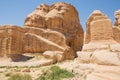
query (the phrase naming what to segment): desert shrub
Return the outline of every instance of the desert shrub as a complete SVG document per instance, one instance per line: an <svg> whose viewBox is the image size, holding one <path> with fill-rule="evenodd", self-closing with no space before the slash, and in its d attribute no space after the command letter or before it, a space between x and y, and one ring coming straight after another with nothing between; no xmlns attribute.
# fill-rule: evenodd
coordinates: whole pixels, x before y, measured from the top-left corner
<svg viewBox="0 0 120 80"><path fill-rule="evenodd" d="M8 77L12 75L12 73L10 72L8 72L4 74L6 75L4 76Z"/></svg>
<svg viewBox="0 0 120 80"><path fill-rule="evenodd" d="M32 80L32 77L28 74L20 74L16 73L18 74L14 74L10 76L8 80Z"/></svg>
<svg viewBox="0 0 120 80"><path fill-rule="evenodd" d="M70 78L74 77L74 74L70 72L69 72L66 70L62 69L57 66L52 66L50 69L42 73L44 74L40 75L40 77L35 80L60 80L64 78Z"/></svg>

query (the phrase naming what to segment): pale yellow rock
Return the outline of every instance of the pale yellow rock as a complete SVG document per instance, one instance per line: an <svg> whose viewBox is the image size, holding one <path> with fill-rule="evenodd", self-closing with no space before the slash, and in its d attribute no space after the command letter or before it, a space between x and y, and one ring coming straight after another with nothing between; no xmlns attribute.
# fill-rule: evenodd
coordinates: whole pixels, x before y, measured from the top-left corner
<svg viewBox="0 0 120 80"><path fill-rule="evenodd" d="M55 51L56 56L57 60L57 62L61 62L61 61L65 60L65 58L64 53L59 51Z"/></svg>
<svg viewBox="0 0 120 80"><path fill-rule="evenodd" d="M91 61L93 63L105 65L119 65L120 67L120 59L118 53L109 51L107 50L104 50L100 51L96 51L92 54Z"/></svg>
<svg viewBox="0 0 120 80"><path fill-rule="evenodd" d="M54 60L53 61L53 63L60 62L64 60L65 58L64 53L60 51L45 51L43 54L44 57L50 59Z"/></svg>
<svg viewBox="0 0 120 80"><path fill-rule="evenodd" d="M119 27L120 29L120 10L118 10L114 13L115 17L115 24L114 25Z"/></svg>
<svg viewBox="0 0 120 80"><path fill-rule="evenodd" d="M77 61L79 62L86 63L90 63L90 58L91 60L92 54L94 52L82 52L78 51L77 54L78 58L77 56Z"/></svg>
<svg viewBox="0 0 120 80"><path fill-rule="evenodd" d="M53 61L53 63L56 63L57 62L57 58L55 53L51 51L47 51L43 53L43 56L46 58L54 60Z"/></svg>
<svg viewBox="0 0 120 80"><path fill-rule="evenodd" d="M110 50L116 52L120 52L120 44L112 44L114 45L110 45Z"/></svg>
<svg viewBox="0 0 120 80"><path fill-rule="evenodd" d="M119 74L120 75L119 70L120 72L120 70L119 66L101 66L99 65L95 67L93 72L87 75L86 80L119 80L120 78Z"/></svg>

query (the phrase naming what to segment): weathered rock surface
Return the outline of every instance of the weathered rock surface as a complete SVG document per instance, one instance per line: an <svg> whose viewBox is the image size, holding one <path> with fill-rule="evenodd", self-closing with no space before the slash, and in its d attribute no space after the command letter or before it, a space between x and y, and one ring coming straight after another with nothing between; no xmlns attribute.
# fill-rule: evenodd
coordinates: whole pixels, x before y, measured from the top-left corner
<svg viewBox="0 0 120 80"><path fill-rule="evenodd" d="M66 40L66 45L70 47L71 47L71 50L72 48L74 52L78 50L81 50L82 49L83 41L83 34L84 36L83 30L79 22L78 13L76 9L71 5L66 3L61 2L57 2L59 3L56 3L50 6L48 6L44 4L38 7L34 12L27 16L26 20L25 21L24 26L41 28L47 30L45 29L50 29L57 32L58 33L62 34L62 36L63 34ZM49 33L48 35L50 36ZM40 36L42 36L41 34Z"/></svg>
<svg viewBox="0 0 120 80"><path fill-rule="evenodd" d="M120 10L119 10L115 12L115 22L114 26L118 26L120 29Z"/></svg>
<svg viewBox="0 0 120 80"><path fill-rule="evenodd" d="M119 80L120 76L118 75L120 75L119 70L120 72L120 67L118 66L112 66L106 65L102 65L90 64L92 63L88 64L85 64L77 62L76 61L72 62L68 61L70 62L64 62L64 63L59 65L60 67L68 70L76 74L77 74L74 78L68 79L62 79L65 80Z"/></svg>
<svg viewBox="0 0 120 80"><path fill-rule="evenodd" d="M83 30L79 22L78 13L76 9L71 5L63 2L59 2L50 6L43 4L36 8L35 11L28 15L26 19L25 20L24 26L25 32L25 52L32 52L36 53L37 52L54 51L62 51L64 54L65 59L73 59L75 56L74 52L75 52L82 49L84 34Z"/></svg>
<svg viewBox="0 0 120 80"><path fill-rule="evenodd" d="M21 54L26 53L43 53L46 51L52 51L50 52L54 53L54 51L62 52L62 54L57 54L57 61L62 61L62 57L64 57L64 59L72 59L76 56L75 53L77 50L81 50L83 45L83 43L84 33L79 21L78 14L77 10L70 4L62 2L57 2L59 3L54 3L54 4L50 6L45 4L42 4L35 9L32 13L27 16L24 23L24 27L22 28L19 27L6 25L1 27L0 30L0 43L1 41L0 50L0 55L3 56L4 54L8 54L10 57L15 59L15 60L21 57Z"/></svg>
<svg viewBox="0 0 120 80"><path fill-rule="evenodd" d="M64 53L59 51L47 51L43 53L43 56L46 58L52 59L53 61L53 63L60 62L64 60L65 58Z"/></svg>
<svg viewBox="0 0 120 80"><path fill-rule="evenodd" d="M112 28L112 25L111 20L100 11L99 10L95 10L89 17L86 24L87 31L85 35L85 40L84 44L83 49L81 52L77 52L78 58L76 59L80 62L87 63L93 63L101 65L101 64L104 65L120 65L120 59L119 55L120 53L119 46L120 48L119 40L118 40L120 35L119 32L120 32L116 27Z"/></svg>
<svg viewBox="0 0 120 80"><path fill-rule="evenodd" d="M120 42L120 28L117 26L113 27L113 29L114 38L119 44Z"/></svg>
<svg viewBox="0 0 120 80"><path fill-rule="evenodd" d="M83 49L83 51L88 51L103 50L107 50L110 48L108 47L114 44L115 45L120 44L118 43L119 41L119 30L115 28L112 28L112 23L110 19L100 11L99 10L95 10L89 17L86 24L87 31L86 31Z"/></svg>
<svg viewBox="0 0 120 80"><path fill-rule="evenodd" d="M112 49L111 51L109 50L97 50L93 52L83 52L85 51L81 52L77 52L78 58L76 59L78 62L87 63L92 63L102 65L113 65L120 66L120 52L112 52Z"/></svg>
<svg viewBox="0 0 120 80"><path fill-rule="evenodd" d="M86 24L86 28L87 32L86 30L85 44L89 43L90 42L100 41L99 42L102 40L112 40L113 38L113 36L112 23L110 19L100 11L99 10L95 10L89 17Z"/></svg>
<svg viewBox="0 0 120 80"><path fill-rule="evenodd" d="M84 36L85 36L84 43L82 51L78 51L77 54L78 57L74 60L81 65L76 65L76 67L72 68L72 71L79 74L80 75L74 78L69 80L119 80L120 76L119 69L120 71L120 42L119 44L120 38L120 31L118 23L119 23L118 18L118 10L115 14L116 22L114 27L112 27L112 25L111 20L100 11L96 10L98 11L95 10L89 17L86 24L87 31ZM83 66L85 67L82 67Z"/></svg>
<svg viewBox="0 0 120 80"><path fill-rule="evenodd" d="M25 27L27 28L24 28L26 32L25 35L26 36L25 41L26 42L25 45L25 52L43 52L48 50L55 51L53 50L63 51L67 48L69 47L66 45L66 40L63 34L60 33L56 31L51 30L47 29L49 30L43 30L45 29L30 27L32 28L28 27ZM40 43L41 41L41 45ZM52 47L53 46L55 47Z"/></svg>
<svg viewBox="0 0 120 80"><path fill-rule="evenodd" d="M49 65L58 62L60 62L66 59L74 59L75 55L76 50L77 52L77 57L74 61L70 62L66 62L61 64L60 66L73 72L79 74L74 78L69 80L119 80L120 78L120 25L120 10L116 11L115 14L115 22L114 27L112 27L112 23L110 19L104 14L100 11L99 10L95 10L89 17L86 24L86 30L85 36L83 30L79 22L78 15L78 13L75 8L71 5L66 3L60 2L51 5L42 4L36 8L33 12L26 17L24 25L24 28L16 27L18 26L10 25L0 26L0 62L1 60L0 65L3 66L10 66L8 65L15 66L30 66L37 65L35 66L45 65ZM37 58L33 58L29 60L25 61L22 57L22 54L26 55L23 53L43 53L42 58L41 57L39 61ZM22 60L26 62L22 62L18 63L16 62L10 62L11 59L7 58L8 60L3 60L4 56L10 57L13 60L23 59ZM83 43L83 38L84 40L84 46ZM83 50L81 51L77 51L79 50ZM28 71L25 72L29 72L29 69Z"/></svg>
<svg viewBox="0 0 120 80"><path fill-rule="evenodd" d="M45 4L42 4L36 8L35 11L34 11L30 14L29 14L25 20L25 21L24 25L27 26L32 26L41 28L45 28L46 27L45 22L45 16L49 11L49 6Z"/></svg>
<svg viewBox="0 0 120 80"><path fill-rule="evenodd" d="M96 63L102 65L116 65L120 66L120 55L119 57L120 53L116 52L112 52L107 50L102 50L100 51L96 51L92 54L91 59L91 63Z"/></svg>
<svg viewBox="0 0 120 80"><path fill-rule="evenodd" d="M114 38L119 44L120 42L120 10L119 10L115 12L115 23L113 29L114 34Z"/></svg>
<svg viewBox="0 0 120 80"><path fill-rule="evenodd" d="M0 26L0 55L1 57L6 56L17 59L19 59L21 54L23 54L24 44L24 30L21 28L17 26L13 25L3 25L5 26Z"/></svg>

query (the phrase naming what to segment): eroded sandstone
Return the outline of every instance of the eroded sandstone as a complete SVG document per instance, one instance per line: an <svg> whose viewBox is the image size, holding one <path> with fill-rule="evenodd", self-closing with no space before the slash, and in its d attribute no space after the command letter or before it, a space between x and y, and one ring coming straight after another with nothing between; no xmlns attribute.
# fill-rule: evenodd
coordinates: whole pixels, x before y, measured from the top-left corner
<svg viewBox="0 0 120 80"><path fill-rule="evenodd" d="M59 58L61 55L64 56L64 59L74 59L76 56L75 52L82 49L83 43L84 33L81 25L79 21L77 9L76 11L75 7L70 4L62 2L58 2L51 5L42 4L39 6L31 13L26 17L23 28L13 26L12 30L13 34L12 33L12 38L16 38L10 41L10 43L12 43L13 47L8 51L13 51L15 50L17 52L9 52L14 55L10 57L17 57L15 56L19 54L30 53L43 53L47 51L53 51L54 54L54 51L60 51L64 54L59 55L58 53L57 56L61 62L61 59ZM2 33L0 37L4 37L2 36L5 35L7 39L8 38L7 34ZM1 46L5 46L3 45L8 43L5 42L0 42L2 43ZM4 54L4 52L1 52L1 55ZM1 51L6 51L5 49ZM21 29L20 32L18 29ZM21 46L22 44L22 48L21 50ZM3 29L7 30L6 28ZM14 29L15 27L16 29ZM19 45L17 46L15 45ZM19 51L18 49L19 47ZM18 35L19 34L21 35ZM19 46L20 45L20 48ZM5 53L6 54L7 52Z"/></svg>
<svg viewBox="0 0 120 80"><path fill-rule="evenodd" d="M110 19L104 14L100 11L99 10L95 10L89 17L86 24L86 28L87 30L85 34L85 40L82 51L78 52L77 51L78 59L77 57L78 62L87 63L92 63L100 65L118 65L116 66L120 65L120 59L119 55L120 55L119 47L120 47L119 41L120 37L119 39L120 34L118 33L120 33L118 25L117 25L114 27L112 27L112 23ZM114 17L118 18L118 12L117 15ZM117 18L116 22L118 20Z"/></svg>
<svg viewBox="0 0 120 80"><path fill-rule="evenodd" d="M26 43L27 43L25 48L26 52L32 52L32 51L29 50L34 50L33 52L37 52L52 51L63 51L65 56L66 55L67 55L66 58L74 58L75 56L75 54L74 54L77 50L81 50L82 48L83 42L83 38L84 36L82 27L79 22L78 13L76 9L70 4L69 4L62 2L57 2L59 3L55 3L50 6L43 4L36 8L34 12L33 12L29 15L27 17L24 24L24 28L26 32L25 34L26 36ZM33 34L36 38L32 39L33 36ZM36 46L39 46L39 48L38 50ZM41 36L42 40L37 38L40 38ZM42 43L45 41L45 42L43 45ZM41 44L37 43L40 42L41 42ZM31 39L30 36L31 36L32 36ZM56 47L51 47L54 46ZM38 14L39 12L39 16ZM41 26L42 24L42 28ZM29 38L28 36L29 35ZM35 45L32 45L33 44Z"/></svg>
<svg viewBox="0 0 120 80"><path fill-rule="evenodd" d="M20 55L23 54L24 45L24 41L25 35L24 37L24 32L23 28L17 27L19 26L11 25L3 25L5 26L0 26L0 55L1 57L6 56L13 58L11 59L16 58L16 59L19 58L20 60Z"/></svg>

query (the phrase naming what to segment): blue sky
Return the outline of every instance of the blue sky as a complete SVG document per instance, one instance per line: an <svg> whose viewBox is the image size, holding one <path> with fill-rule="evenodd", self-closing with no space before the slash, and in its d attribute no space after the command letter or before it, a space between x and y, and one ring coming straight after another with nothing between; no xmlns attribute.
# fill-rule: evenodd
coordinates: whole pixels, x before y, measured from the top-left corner
<svg viewBox="0 0 120 80"><path fill-rule="evenodd" d="M80 21L80 22L84 29L85 31L85 24L87 19L91 12L92 14L93 10L100 10L104 13L111 19L112 19L112 20L114 24L114 12L119 9L120 9L120 0L0 0L0 25L9 24L14 24L19 26L23 26L24 22L25 19L27 15L33 11L36 7L42 3L51 4L57 2L66 2L70 3L75 6L79 13Z"/></svg>

